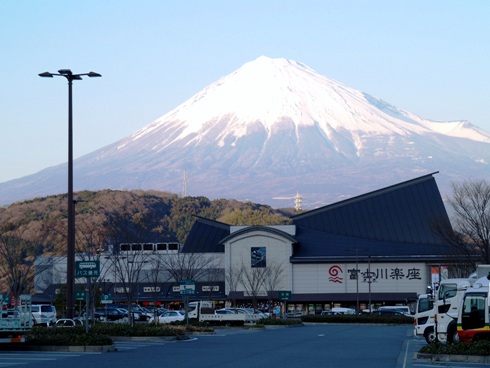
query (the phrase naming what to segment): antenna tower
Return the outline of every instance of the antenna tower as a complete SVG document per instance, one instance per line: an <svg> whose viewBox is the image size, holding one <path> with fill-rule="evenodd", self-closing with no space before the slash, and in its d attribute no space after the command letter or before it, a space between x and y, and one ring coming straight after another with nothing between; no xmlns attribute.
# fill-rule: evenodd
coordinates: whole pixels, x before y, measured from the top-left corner
<svg viewBox="0 0 490 368"><path fill-rule="evenodd" d="M295 202L295 209L296 211L300 211L303 209L301 208L302 202L302 197L298 191L295 197L294 196Z"/></svg>
<svg viewBox="0 0 490 368"><path fill-rule="evenodd" d="M182 197L186 197L188 196L187 191L187 172L188 171L184 170L183 180L183 184Z"/></svg>

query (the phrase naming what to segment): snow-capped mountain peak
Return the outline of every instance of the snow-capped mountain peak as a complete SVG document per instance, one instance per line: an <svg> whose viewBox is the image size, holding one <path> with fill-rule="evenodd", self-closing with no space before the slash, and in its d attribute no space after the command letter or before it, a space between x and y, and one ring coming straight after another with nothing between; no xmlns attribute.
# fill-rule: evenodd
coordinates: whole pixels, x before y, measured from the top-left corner
<svg viewBox="0 0 490 368"><path fill-rule="evenodd" d="M309 206L319 205L436 171L441 172L443 187L448 188L451 179L490 176L490 134L466 121L437 122L398 108L378 98L335 81L296 61L261 56L211 84L174 109L128 137L98 150L75 161L75 189L157 189L176 192L181 191L184 169L188 173L190 194L243 199L272 204L272 198L300 192ZM29 196L64 192L65 184L65 165L21 179L0 184L0 201L18 200L24 191Z"/></svg>
<svg viewBox="0 0 490 368"><path fill-rule="evenodd" d="M316 126L329 138L333 132L349 132L350 137L360 142L365 135L378 135L395 134L402 135L436 133L458 136L480 141L488 141L488 136L471 128L465 129L466 125L459 122L442 123L430 121L388 105L381 100L363 93L324 76L304 65L295 61L284 59L273 59L263 56L247 63L236 71L211 84L182 104L133 135L130 139L135 140L152 133L160 127L168 128L168 122L179 122L179 135L172 135L173 140L162 142L164 147L180 140L187 140L191 135L194 143L199 143L207 133L220 121L222 133L217 137L219 146L224 146L227 138L233 137L233 141L246 135L250 124L261 124L269 135L285 121L294 124L295 128L302 126ZM223 119L228 122L223 126Z"/></svg>

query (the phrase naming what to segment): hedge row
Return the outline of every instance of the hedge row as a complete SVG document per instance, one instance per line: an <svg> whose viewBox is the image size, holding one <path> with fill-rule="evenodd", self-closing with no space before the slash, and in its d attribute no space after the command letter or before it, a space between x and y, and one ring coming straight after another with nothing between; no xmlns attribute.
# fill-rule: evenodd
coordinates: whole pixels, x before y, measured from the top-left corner
<svg viewBox="0 0 490 368"><path fill-rule="evenodd" d="M108 336L95 331L90 331L86 335L84 327L64 328L33 327L25 336L27 344L36 345L74 346L89 346L112 345L114 340Z"/></svg>
<svg viewBox="0 0 490 368"><path fill-rule="evenodd" d="M421 353L434 354L464 355L473 355L486 356L490 355L490 341L481 340L483 341L477 341L465 343L460 343L444 344L438 343L426 345L421 348L419 352Z"/></svg>
<svg viewBox="0 0 490 368"><path fill-rule="evenodd" d="M359 323L382 324L395 324L399 325L404 324L413 324L413 318L404 316L382 315L371 315L367 314L355 315L347 315L305 315L300 317L303 322L328 323Z"/></svg>
<svg viewBox="0 0 490 368"><path fill-rule="evenodd" d="M65 346L69 345L76 346L87 346L110 345L114 343L112 337L120 336L129 337L146 337L183 336L186 332L199 331L213 331L212 328L204 326L189 326L173 324L167 325L159 325L147 324L143 325L137 324L133 326L128 324L112 323L96 323L95 326L91 326L87 335L85 327L56 328L36 327L32 328L25 336L27 344L36 345L50 345Z"/></svg>

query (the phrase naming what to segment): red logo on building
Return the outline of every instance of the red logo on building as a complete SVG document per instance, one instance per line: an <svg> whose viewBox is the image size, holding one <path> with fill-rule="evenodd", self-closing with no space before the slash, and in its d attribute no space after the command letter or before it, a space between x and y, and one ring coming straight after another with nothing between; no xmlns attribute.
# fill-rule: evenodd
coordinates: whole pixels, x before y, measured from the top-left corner
<svg viewBox="0 0 490 368"><path fill-rule="evenodd" d="M329 267L329 271L328 271L330 276L329 279L330 282L338 283L342 283L343 282L343 278L338 276L339 274L343 274L343 271L341 267L337 265L336 265Z"/></svg>

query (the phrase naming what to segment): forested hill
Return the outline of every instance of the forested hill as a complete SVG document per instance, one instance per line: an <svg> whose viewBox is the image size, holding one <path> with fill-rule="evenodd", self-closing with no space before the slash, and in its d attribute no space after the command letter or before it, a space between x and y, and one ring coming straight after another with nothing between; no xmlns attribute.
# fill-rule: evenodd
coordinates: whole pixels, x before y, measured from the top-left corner
<svg viewBox="0 0 490 368"><path fill-rule="evenodd" d="M276 210L266 205L227 199L210 200L205 197L181 197L166 192L150 191L124 191L102 190L100 191L85 191L75 193L76 233L76 243L79 250L95 247L100 248L112 243L125 242L151 242L178 241L183 243L195 219L195 215L232 225L277 225L290 223L289 216L295 213L293 208ZM56 195L15 203L0 209L0 232L14 231L19 238L42 245L56 253L63 250L66 245L67 195Z"/></svg>

